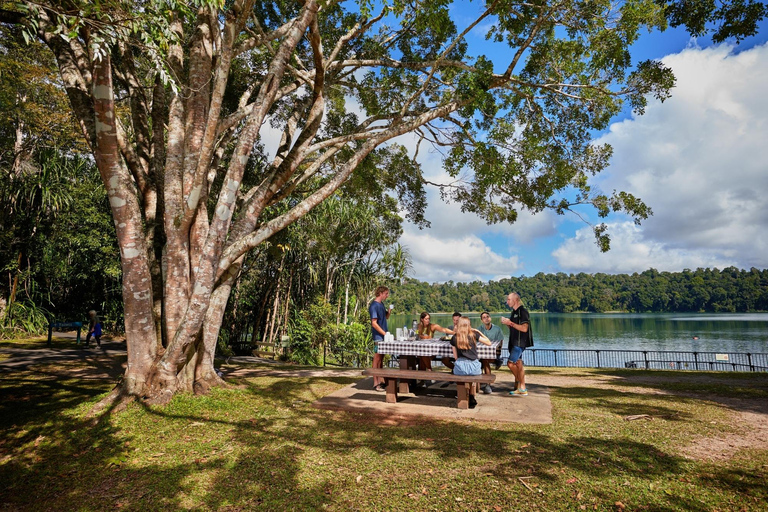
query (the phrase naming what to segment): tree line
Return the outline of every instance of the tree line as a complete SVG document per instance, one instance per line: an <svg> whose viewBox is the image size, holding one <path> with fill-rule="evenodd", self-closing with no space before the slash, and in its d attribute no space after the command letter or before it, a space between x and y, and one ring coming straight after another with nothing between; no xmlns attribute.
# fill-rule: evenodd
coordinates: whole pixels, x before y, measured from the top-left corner
<svg viewBox="0 0 768 512"><path fill-rule="evenodd" d="M570 274L561 273L551 274L539 273L533 276L512 277L498 281L462 283L449 282L432 284L412 279L393 289L392 298L404 312L416 314L422 311L436 312L463 311L502 311L506 309L505 298L512 291L519 293L529 310L553 312L740 312L768 311L768 270L752 268L748 270L730 267L722 269L686 269L681 272L660 272L652 268L641 273L625 274L586 273Z"/></svg>

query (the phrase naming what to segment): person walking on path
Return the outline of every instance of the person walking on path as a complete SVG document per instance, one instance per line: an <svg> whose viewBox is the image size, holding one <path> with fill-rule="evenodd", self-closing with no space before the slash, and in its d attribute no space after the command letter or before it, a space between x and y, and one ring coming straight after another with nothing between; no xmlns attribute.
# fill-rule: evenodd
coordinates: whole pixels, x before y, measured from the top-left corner
<svg viewBox="0 0 768 512"><path fill-rule="evenodd" d="M485 311L481 315L481 324L478 331L487 337L492 342L500 342L497 348L497 366L497 371L500 365L499 359L501 347L504 340L504 336L502 330L491 322L491 316L489 312ZM491 374L490 364L489 360L481 360L483 371L486 374ZM486 384L483 388L483 393L488 394L492 394L492 388L490 384Z"/></svg>
<svg viewBox="0 0 768 512"><path fill-rule="evenodd" d="M89 329L85 341L85 347L89 347L91 337L93 336L95 340L98 347L101 347L102 326L99 318L95 310L91 310L89 313Z"/></svg>
<svg viewBox="0 0 768 512"><path fill-rule="evenodd" d="M382 368L383 364L383 354L378 353L378 342L384 340L384 336L388 331L387 321L390 316L392 307L386 308L382 302L389 297L389 289L385 286L378 286L375 291L375 298L369 306L369 312L371 320L371 328L374 345L373 368ZM384 379L380 377L374 377L374 389L377 391L386 391L383 384Z"/></svg>
<svg viewBox="0 0 768 512"><path fill-rule="evenodd" d="M513 292L508 295L506 303L512 310L509 319L502 317L501 322L505 325L509 327L510 332L508 348L509 352L509 358L507 364L514 376L516 381L515 388L510 394L523 396L528 394L525 379L525 371L522 358L523 351L528 347L533 346L533 341L532 332L530 326L530 316L528 311L522 304L519 294Z"/></svg>

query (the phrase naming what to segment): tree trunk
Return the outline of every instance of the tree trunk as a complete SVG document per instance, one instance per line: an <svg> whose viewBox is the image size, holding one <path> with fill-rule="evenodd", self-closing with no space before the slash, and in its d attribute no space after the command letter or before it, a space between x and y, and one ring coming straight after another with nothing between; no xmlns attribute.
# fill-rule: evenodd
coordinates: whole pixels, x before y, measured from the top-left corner
<svg viewBox="0 0 768 512"><path fill-rule="evenodd" d="M21 269L22 257L22 252L19 252L18 256L17 263L16 271L14 276L8 301L6 306L10 307L15 301Z"/></svg>

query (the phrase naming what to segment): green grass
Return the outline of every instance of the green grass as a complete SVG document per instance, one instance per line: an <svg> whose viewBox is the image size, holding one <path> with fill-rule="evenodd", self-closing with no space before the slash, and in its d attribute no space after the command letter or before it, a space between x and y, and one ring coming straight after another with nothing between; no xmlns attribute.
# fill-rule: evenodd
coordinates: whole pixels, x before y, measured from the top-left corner
<svg viewBox="0 0 768 512"><path fill-rule="evenodd" d="M0 348L28 349L43 348L47 348L47 335L33 338L25 337L27 338L9 339L0 340ZM51 344L51 348L77 348L78 346L75 338L60 337L52 336ZM81 343L83 343L86 333L84 331L81 337Z"/></svg>
<svg viewBox="0 0 768 512"><path fill-rule="evenodd" d="M367 415L318 410L310 406L317 399L355 381L328 373L323 377L290 379L266 377L244 379L204 397L178 396L166 408L133 404L120 413L109 412L93 423L84 414L114 384L108 380L68 377L75 371L97 363L88 361L0 374L0 503L11 509L36 510L314 510L618 510L764 510L768 497L768 450L737 451L729 461L707 462L683 458L681 449L700 436L721 436L738 431L734 412L712 400L714 394L731 395L734 381L753 392L745 400L764 400L768 391L768 375L690 374L670 382L671 373L571 370L530 370L530 382L535 383L538 374L611 378L600 385L550 387L554 422L548 426L475 422L421 421L392 426L374 421ZM704 377L709 383L704 392L687 376ZM625 421L629 414L650 414L654 420ZM649 376L638 386L630 376Z"/></svg>

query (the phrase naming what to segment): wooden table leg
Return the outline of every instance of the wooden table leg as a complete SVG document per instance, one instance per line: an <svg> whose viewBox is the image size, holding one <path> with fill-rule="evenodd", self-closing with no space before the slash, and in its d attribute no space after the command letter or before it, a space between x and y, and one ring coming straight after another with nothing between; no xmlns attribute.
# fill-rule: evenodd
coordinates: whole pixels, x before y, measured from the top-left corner
<svg viewBox="0 0 768 512"><path fill-rule="evenodd" d="M397 383L398 379L394 378L385 378L386 394L386 403L397 403L397 392L398 394Z"/></svg>
<svg viewBox="0 0 768 512"><path fill-rule="evenodd" d="M457 382L457 407L460 409L468 409L469 403L469 388L471 384L467 383Z"/></svg>
<svg viewBox="0 0 768 512"><path fill-rule="evenodd" d="M399 363L400 369L406 370L410 370L415 369L416 361L416 356L400 356ZM399 393L410 393L410 384L416 382L412 380L400 380L399 387Z"/></svg>

